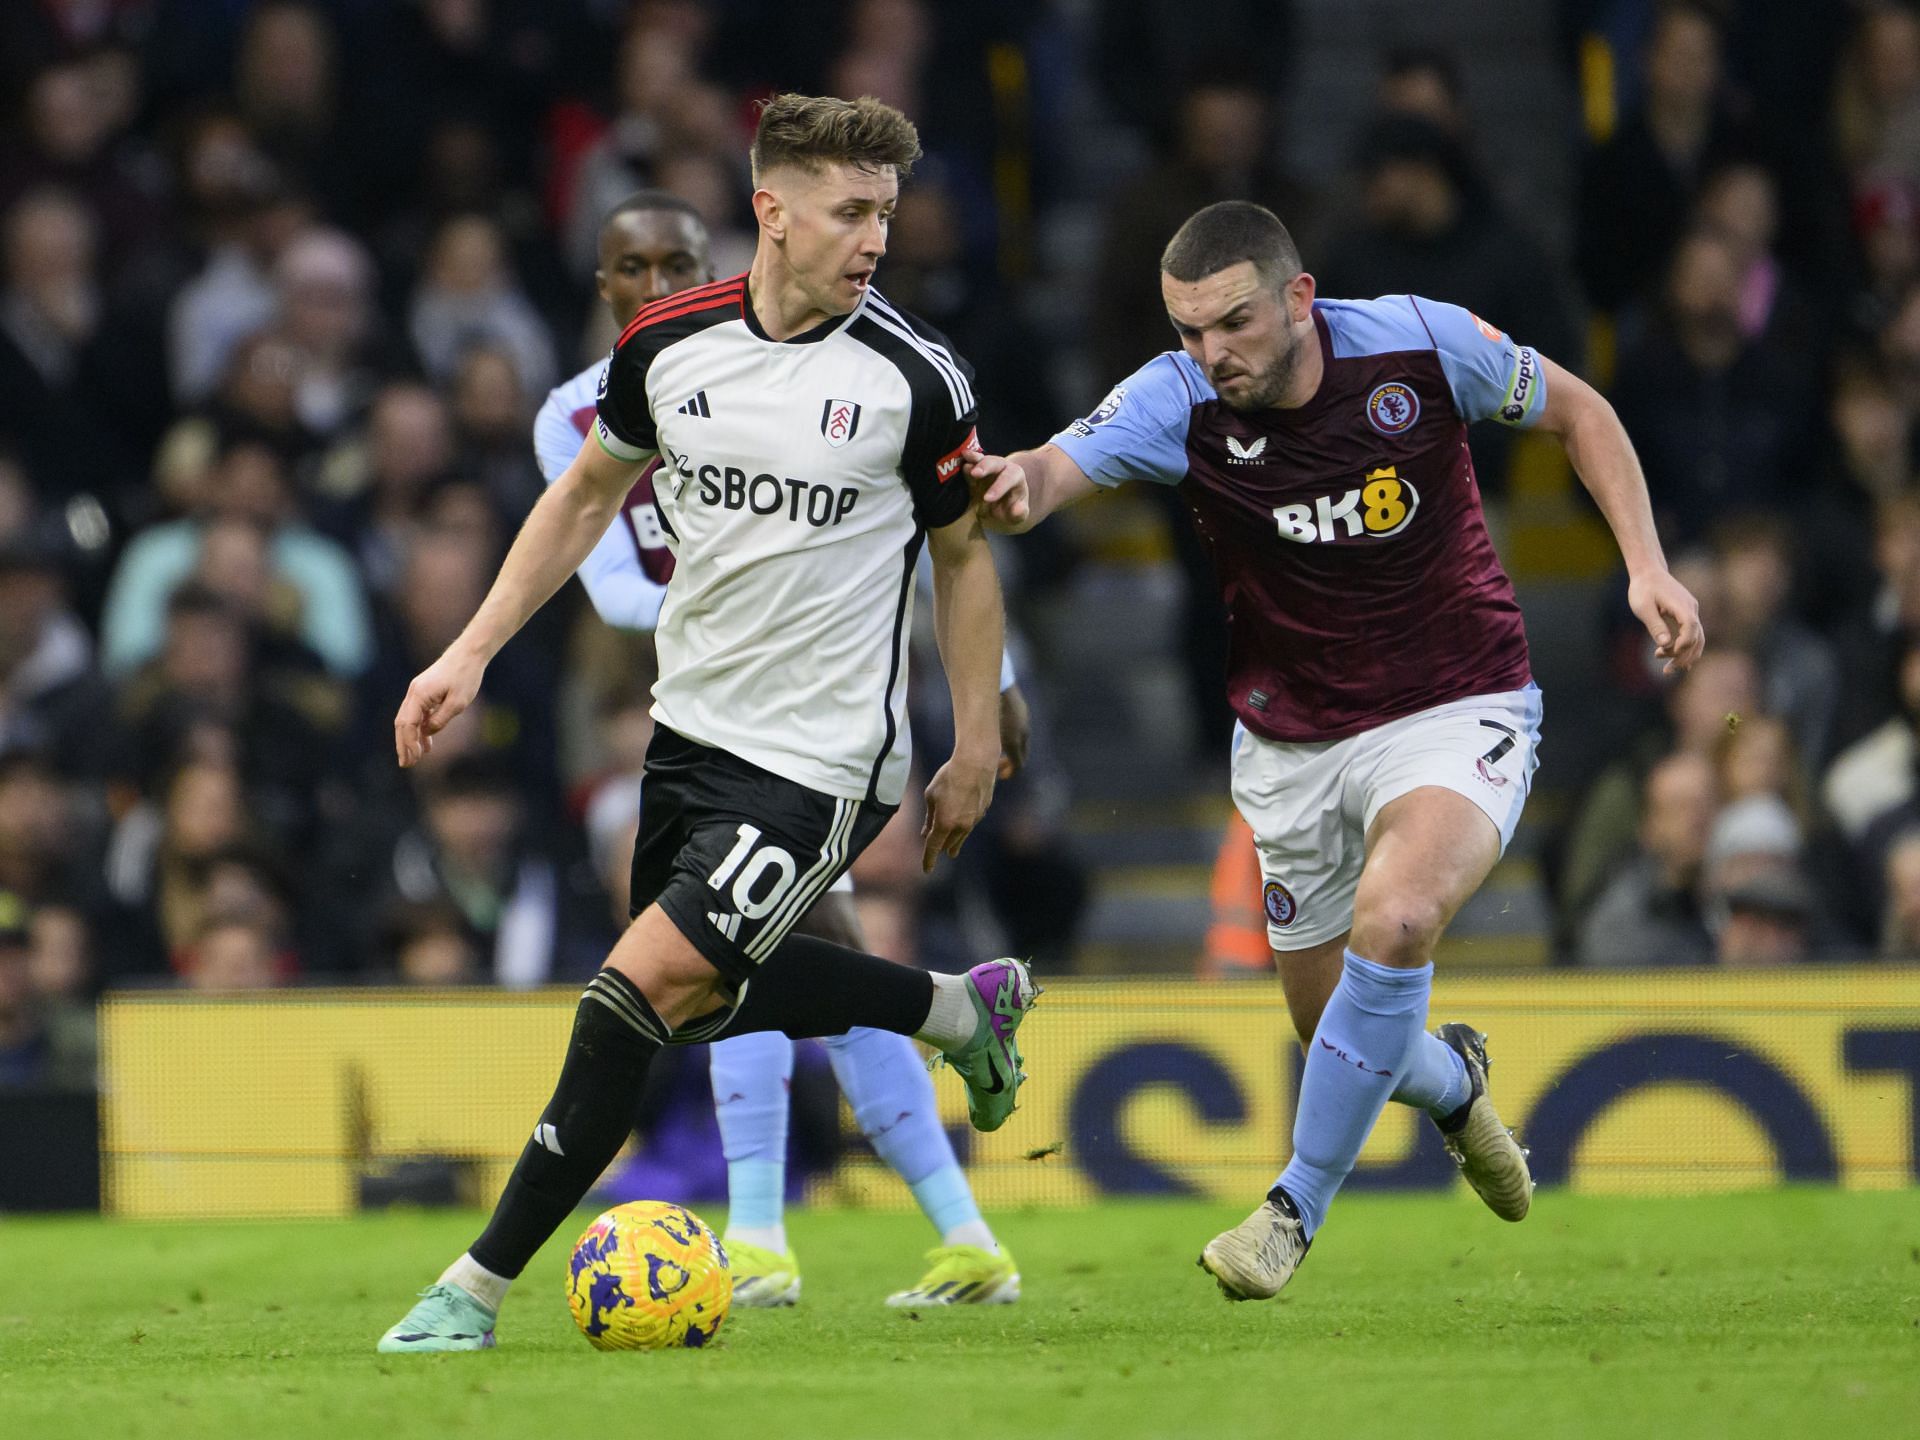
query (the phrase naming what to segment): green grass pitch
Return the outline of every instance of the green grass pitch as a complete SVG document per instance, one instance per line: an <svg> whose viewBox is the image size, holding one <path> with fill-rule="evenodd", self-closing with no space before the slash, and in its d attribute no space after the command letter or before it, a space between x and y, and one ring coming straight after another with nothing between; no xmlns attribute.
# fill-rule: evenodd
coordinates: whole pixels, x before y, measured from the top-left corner
<svg viewBox="0 0 1920 1440"><path fill-rule="evenodd" d="M1522 1226L1500 1225L1467 1198L1346 1198L1282 1302L1229 1306L1192 1262L1202 1243L1241 1212L1205 1203L1145 1202L997 1217L1025 1272L1026 1298L1015 1307L901 1314L877 1302L916 1274L927 1236L917 1216L820 1211L792 1217L807 1293L795 1311L733 1313L715 1349L654 1355L596 1353L575 1333L561 1294L564 1242L544 1250L505 1307L498 1351L458 1356L378 1357L372 1343L478 1225L472 1214L399 1214L344 1222L174 1225L55 1219L0 1219L0 1434L27 1440L175 1437L488 1440L492 1437L901 1437L949 1435L1042 1437L1607 1436L1920 1435L1920 1193L1786 1192L1684 1200L1625 1200L1546 1193Z"/></svg>

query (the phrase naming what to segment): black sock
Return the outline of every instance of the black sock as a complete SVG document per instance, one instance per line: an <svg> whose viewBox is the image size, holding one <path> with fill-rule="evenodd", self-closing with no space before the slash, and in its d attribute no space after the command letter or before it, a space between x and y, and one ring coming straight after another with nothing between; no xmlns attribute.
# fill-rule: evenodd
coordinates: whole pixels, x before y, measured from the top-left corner
<svg viewBox="0 0 1920 1440"><path fill-rule="evenodd" d="M635 1104L650 1064L667 1032L637 987L619 972L606 968L590 982L580 1002L563 1068L556 1089L505 1187L488 1226L469 1251L476 1263L499 1275L514 1279L578 1204L618 1152L631 1128Z"/></svg>
<svg viewBox="0 0 1920 1440"><path fill-rule="evenodd" d="M933 981L925 973L813 937L792 932L754 972L741 1004L719 1034L727 1036L758 1031L780 1031L797 1038L837 1035L857 1026L913 1035L925 1025L933 1000Z"/></svg>

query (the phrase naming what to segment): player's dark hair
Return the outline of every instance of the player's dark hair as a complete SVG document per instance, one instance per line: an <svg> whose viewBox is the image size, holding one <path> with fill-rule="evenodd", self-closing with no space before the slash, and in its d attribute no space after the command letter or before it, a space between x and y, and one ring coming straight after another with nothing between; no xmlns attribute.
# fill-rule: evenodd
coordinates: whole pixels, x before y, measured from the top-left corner
<svg viewBox="0 0 1920 1440"><path fill-rule="evenodd" d="M904 113L870 96L854 100L783 93L764 103L749 156L756 185L767 170L782 165L794 165L816 173L827 163L845 163L872 170L890 166L903 181L922 152L916 128Z"/></svg>
<svg viewBox="0 0 1920 1440"><path fill-rule="evenodd" d="M1267 208L1244 201L1226 201L1207 206L1188 219L1169 242L1161 258L1161 270L1178 281L1193 283L1241 262L1251 261L1268 287L1278 291L1301 273L1303 267L1297 246L1284 224Z"/></svg>
<svg viewBox="0 0 1920 1440"><path fill-rule="evenodd" d="M615 205L604 217L600 233L603 238L609 226L620 216L633 213L670 212L686 215L704 227L704 221L698 208L685 199L664 190L650 188L636 191Z"/></svg>

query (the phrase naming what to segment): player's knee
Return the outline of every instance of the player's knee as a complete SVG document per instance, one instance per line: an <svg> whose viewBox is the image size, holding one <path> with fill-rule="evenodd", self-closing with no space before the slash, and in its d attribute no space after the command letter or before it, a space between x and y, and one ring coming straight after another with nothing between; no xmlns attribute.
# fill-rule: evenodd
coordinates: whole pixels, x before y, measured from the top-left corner
<svg viewBox="0 0 1920 1440"><path fill-rule="evenodd" d="M1363 903L1356 910L1351 949L1378 964L1400 967L1417 967L1430 961L1444 926L1445 914L1438 900L1415 894L1396 894Z"/></svg>

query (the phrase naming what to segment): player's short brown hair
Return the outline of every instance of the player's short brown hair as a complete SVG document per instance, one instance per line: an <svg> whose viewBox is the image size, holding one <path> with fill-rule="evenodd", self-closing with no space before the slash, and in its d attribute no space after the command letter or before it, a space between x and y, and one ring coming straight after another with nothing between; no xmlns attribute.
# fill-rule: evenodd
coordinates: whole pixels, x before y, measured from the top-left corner
<svg viewBox="0 0 1920 1440"><path fill-rule="evenodd" d="M839 162L873 170L890 166L903 181L922 152L916 127L902 112L870 96L853 100L782 93L763 105L750 151L752 173L756 184L769 169L789 164L817 173L823 165Z"/></svg>
<svg viewBox="0 0 1920 1440"><path fill-rule="evenodd" d="M1240 262L1252 262L1264 281L1276 292L1301 273L1303 268L1299 251L1285 225L1267 208L1241 200L1212 204L1195 213L1181 226L1163 252L1160 269L1176 280L1192 284Z"/></svg>

